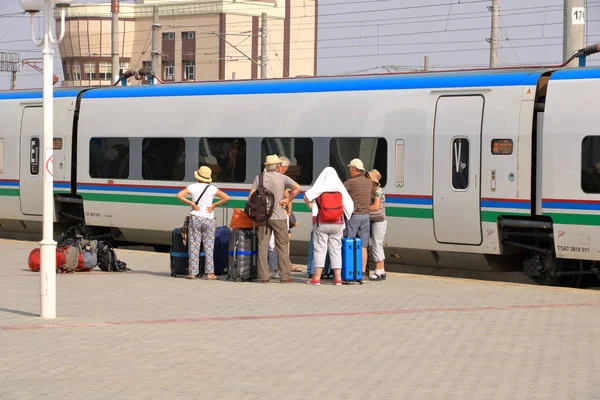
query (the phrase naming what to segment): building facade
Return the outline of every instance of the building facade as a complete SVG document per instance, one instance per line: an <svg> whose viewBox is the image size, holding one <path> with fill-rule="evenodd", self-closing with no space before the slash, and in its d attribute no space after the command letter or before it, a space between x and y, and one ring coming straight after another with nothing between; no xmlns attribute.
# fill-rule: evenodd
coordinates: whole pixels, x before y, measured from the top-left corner
<svg viewBox="0 0 600 400"><path fill-rule="evenodd" d="M264 0L248 1L226 0L209 1L187 0L168 1L160 0L145 0L130 4L121 4L119 15L119 53L121 70L151 68L164 82L198 81L234 79L260 79L261 13L267 13L267 78L292 77L302 75L317 75L317 14L318 0ZM62 87L110 85L112 77L111 32L112 21L110 3L101 3L74 5L67 9L65 38L59 46L64 78ZM159 66L152 66L152 25L154 10L158 12L159 26L157 46ZM141 84L146 82L130 78L129 84Z"/></svg>

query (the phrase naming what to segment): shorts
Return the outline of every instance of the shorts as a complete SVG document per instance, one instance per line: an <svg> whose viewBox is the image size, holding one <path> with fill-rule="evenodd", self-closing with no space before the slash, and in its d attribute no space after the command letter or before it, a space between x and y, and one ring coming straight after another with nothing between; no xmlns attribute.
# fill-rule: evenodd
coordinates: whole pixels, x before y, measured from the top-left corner
<svg viewBox="0 0 600 400"><path fill-rule="evenodd" d="M349 220L346 220L346 228L344 231L344 236L351 238L359 237L363 248L368 248L370 236L370 214L353 214Z"/></svg>

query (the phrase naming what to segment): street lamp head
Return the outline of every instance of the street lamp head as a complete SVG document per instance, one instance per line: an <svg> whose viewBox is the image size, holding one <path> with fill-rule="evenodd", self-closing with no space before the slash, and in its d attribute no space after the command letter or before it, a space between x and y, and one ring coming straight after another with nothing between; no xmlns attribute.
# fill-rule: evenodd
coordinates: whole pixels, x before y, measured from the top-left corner
<svg viewBox="0 0 600 400"><path fill-rule="evenodd" d="M18 0L21 7L27 12L31 14L37 13L38 12L43 8L44 4L44 0Z"/></svg>
<svg viewBox="0 0 600 400"><path fill-rule="evenodd" d="M58 8L62 8L69 7L73 1L74 0L51 0L52 3Z"/></svg>

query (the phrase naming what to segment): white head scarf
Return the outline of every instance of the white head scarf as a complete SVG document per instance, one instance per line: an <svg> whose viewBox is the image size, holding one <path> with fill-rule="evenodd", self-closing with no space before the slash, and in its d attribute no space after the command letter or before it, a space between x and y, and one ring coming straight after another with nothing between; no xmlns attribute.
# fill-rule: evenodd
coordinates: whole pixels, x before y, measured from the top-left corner
<svg viewBox="0 0 600 400"><path fill-rule="evenodd" d="M342 182L339 178L334 168L330 167L326 167L320 174L311 188L304 193L309 201L312 201L325 192L338 192L342 194L342 198L344 210L347 219L349 220L354 210L354 203ZM313 204L312 211L312 215L315 216L318 214L318 208L314 202Z"/></svg>

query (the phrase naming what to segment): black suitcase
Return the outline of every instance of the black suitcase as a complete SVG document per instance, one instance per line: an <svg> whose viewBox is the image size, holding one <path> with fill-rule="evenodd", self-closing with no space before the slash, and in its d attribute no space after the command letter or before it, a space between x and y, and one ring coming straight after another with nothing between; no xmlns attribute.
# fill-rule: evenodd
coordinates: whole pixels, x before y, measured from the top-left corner
<svg viewBox="0 0 600 400"><path fill-rule="evenodd" d="M171 275L173 278L179 275L188 276L189 264L189 257L187 245L184 245L181 233L181 228L177 228L172 231L170 253ZM203 253L201 253L198 278L204 270L204 260Z"/></svg>
<svg viewBox="0 0 600 400"><path fill-rule="evenodd" d="M252 229L236 229L231 232L231 237L229 243L230 252L229 253L229 271L227 280L236 281L235 282L257 280L257 266L258 248L256 231Z"/></svg>

